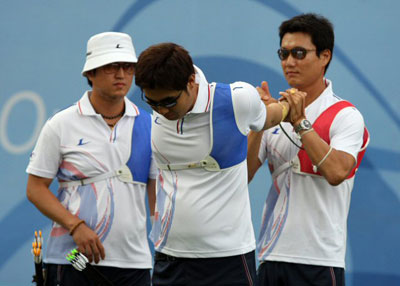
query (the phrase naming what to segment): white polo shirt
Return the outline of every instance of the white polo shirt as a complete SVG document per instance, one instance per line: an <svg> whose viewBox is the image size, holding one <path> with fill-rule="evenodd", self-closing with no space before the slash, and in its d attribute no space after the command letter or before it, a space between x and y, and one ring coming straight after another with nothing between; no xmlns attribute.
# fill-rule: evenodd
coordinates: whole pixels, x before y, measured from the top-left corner
<svg viewBox="0 0 400 286"><path fill-rule="evenodd" d="M346 180L337 186L330 185L325 178L306 175L296 174L290 168L277 177L271 186L264 208L260 239L257 246L260 260L280 261L323 266L345 267L345 259L347 228L347 220L354 177ZM364 122L362 116L358 110L352 107L348 107L341 110L334 119L330 129L331 146L335 149L351 154L356 160L363 141ZM279 127L275 127L264 132L259 153L259 158L262 163L268 158L268 164L275 170L284 163L294 158L299 149L285 136ZM329 107L340 100L332 91L332 83L326 79L327 86L323 93L312 103L306 109L306 117L313 124L320 114ZM302 145L290 123L281 124L285 130L297 144Z"/></svg>
<svg viewBox="0 0 400 286"><path fill-rule="evenodd" d="M210 172L201 168L172 171L162 169L157 179L157 192L156 221L153 225L151 236L157 251L177 257L190 257L194 258L215 257L220 257L243 254L255 250L255 240L251 217L247 183L247 165L245 160L239 164L219 172ZM199 87L197 99L193 108L186 116L178 120L168 120L154 111L152 130L152 148L156 164L181 164L200 161L206 157L210 149L210 100L215 84L208 84L204 75L201 70L195 67L197 80ZM232 99L236 121L241 133L247 135L250 129L261 130L264 125L266 116L266 109L260 98L256 89L249 84L242 82L231 83Z"/></svg>
<svg viewBox="0 0 400 286"><path fill-rule="evenodd" d="M139 114L139 110L129 99L125 98L125 113L112 130L108 126L101 116L95 112L89 100L90 92L86 92L77 103L59 112L47 121L41 132L27 168L27 173L46 178L55 178L68 181L86 177L92 177L117 169L128 161L131 150L132 132L136 116ZM59 188L57 197L72 214L78 215L97 233L105 249L106 258L97 265L127 268L152 268L152 261L147 238L145 201L146 189L145 185L123 183L114 177L78 188L74 187ZM68 231L56 223L53 223L50 237L46 246L47 250L45 262L59 264L70 264L65 258L67 252L76 247ZM152 162L149 177L155 179L157 171Z"/></svg>

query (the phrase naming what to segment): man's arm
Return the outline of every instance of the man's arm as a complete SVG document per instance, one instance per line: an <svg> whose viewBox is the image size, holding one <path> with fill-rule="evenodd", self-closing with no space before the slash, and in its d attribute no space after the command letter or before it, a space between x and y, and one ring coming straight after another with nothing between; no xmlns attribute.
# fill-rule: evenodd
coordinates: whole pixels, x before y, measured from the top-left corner
<svg viewBox="0 0 400 286"><path fill-rule="evenodd" d="M350 154L342 151L336 150L330 146L323 140L320 137L315 131L308 132L300 131L301 140L303 144L303 146L313 165L318 166L318 170L321 174L330 184L335 186L338 185L344 181L356 164L354 157ZM298 126L301 120L305 119L305 97L299 92L297 91L293 93L285 92L280 94L285 97L289 103L291 107L289 118L290 121L294 127Z"/></svg>
<svg viewBox="0 0 400 286"><path fill-rule="evenodd" d="M257 87L257 91L258 91L262 100L266 106L267 114L265 122L263 129L264 130L268 129L278 124L283 121L286 117L290 109L290 104L286 101L281 101L279 102L272 97L269 91L268 83L266 81L262 81L261 87Z"/></svg>
<svg viewBox="0 0 400 286"><path fill-rule="evenodd" d="M52 179L44 178L29 174L27 185L27 198L46 216L59 224L68 230L73 232L72 237L78 247L78 250L86 255L91 263L93 259L97 264L100 259L105 259L105 253L104 248L99 239L96 233L83 223L80 223L81 220L76 216L70 213L60 202L49 189Z"/></svg>
<svg viewBox="0 0 400 286"><path fill-rule="evenodd" d="M150 212L150 216L153 217L155 212L156 194L156 180L154 179L149 179L147 185L147 191L149 207Z"/></svg>
<svg viewBox="0 0 400 286"><path fill-rule="evenodd" d="M264 125L263 130L267 129L278 124L285 118L288 113L290 107L287 101L278 103L278 101L272 97L269 91L269 87L267 81L262 81L261 86L256 88L262 101L264 102L267 113L266 119ZM248 138L247 166L248 172L248 183L250 183L254 176L257 171L262 165L258 157L260 146L263 134L263 131L258 132L250 131Z"/></svg>
<svg viewBox="0 0 400 286"><path fill-rule="evenodd" d="M250 183L258 169L260 168L262 164L259 159L258 156L259 151L262 138L263 134L263 131L259 132L251 131L250 132L248 136L248 144L247 159L248 179L248 183Z"/></svg>

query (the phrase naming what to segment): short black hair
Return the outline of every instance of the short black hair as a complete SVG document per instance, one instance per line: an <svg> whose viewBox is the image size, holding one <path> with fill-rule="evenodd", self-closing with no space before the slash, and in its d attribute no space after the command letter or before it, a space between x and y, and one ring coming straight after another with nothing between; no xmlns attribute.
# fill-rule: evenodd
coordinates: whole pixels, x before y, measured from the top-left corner
<svg viewBox="0 0 400 286"><path fill-rule="evenodd" d="M87 73L92 73L94 76L96 72L96 69L93 69L85 72L85 76L87 80L88 85L91 87L93 87L93 85L91 81L87 75Z"/></svg>
<svg viewBox="0 0 400 286"><path fill-rule="evenodd" d="M191 75L195 74L195 72L192 59L188 51L181 46L174 43L160 43L149 47L140 54L136 67L135 81L136 85L142 89L186 90Z"/></svg>
<svg viewBox="0 0 400 286"><path fill-rule="evenodd" d="M88 79L90 78L87 78L87 82L90 87L93 87L92 82Z"/></svg>
<svg viewBox="0 0 400 286"><path fill-rule="evenodd" d="M301 32L307 34L311 36L312 43L316 46L316 53L318 57L322 51L327 50L327 49L331 51L331 58L332 60L334 45L334 31L333 24L326 18L320 15L312 13L307 13L296 16L286 21L282 22L279 28L280 46L282 43L282 39L286 33L292 33ZM325 68L325 74L330 62L330 60Z"/></svg>

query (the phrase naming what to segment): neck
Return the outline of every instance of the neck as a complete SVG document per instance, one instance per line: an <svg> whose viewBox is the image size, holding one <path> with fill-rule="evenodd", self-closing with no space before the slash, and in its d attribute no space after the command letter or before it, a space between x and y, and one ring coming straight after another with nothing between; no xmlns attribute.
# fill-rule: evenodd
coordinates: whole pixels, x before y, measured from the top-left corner
<svg viewBox="0 0 400 286"><path fill-rule="evenodd" d="M121 115L124 113L125 107L124 97L113 97L107 98L100 96L93 91L89 94L89 99L95 111L100 114L105 118L109 117L110 118Z"/></svg>
<svg viewBox="0 0 400 286"><path fill-rule="evenodd" d="M193 108L196 102L198 96L199 84L195 84L193 90L193 95L194 93L193 100L189 109L187 112L191 111Z"/></svg>
<svg viewBox="0 0 400 286"><path fill-rule="evenodd" d="M315 100L322 94L326 87L325 82L323 78L321 78L312 85L306 88L300 90L305 92L307 93L306 100L306 106L310 105L314 100Z"/></svg>

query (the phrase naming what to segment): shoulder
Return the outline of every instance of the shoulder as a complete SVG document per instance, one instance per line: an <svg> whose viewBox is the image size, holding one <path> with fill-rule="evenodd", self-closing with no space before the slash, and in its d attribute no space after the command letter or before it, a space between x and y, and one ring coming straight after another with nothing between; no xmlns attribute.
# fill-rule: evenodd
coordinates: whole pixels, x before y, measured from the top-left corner
<svg viewBox="0 0 400 286"><path fill-rule="evenodd" d="M361 144L364 132L365 125L363 116L361 114L355 107L351 106L342 109L338 112L333 121L330 130L330 135L331 139L338 142L334 144L344 144L343 142L350 144L354 143Z"/></svg>
<svg viewBox="0 0 400 286"><path fill-rule="evenodd" d="M355 130L363 130L365 125L363 116L362 115L359 110L354 107L346 107L339 111L333 121L332 126L334 126L339 129L347 129L347 128Z"/></svg>
<svg viewBox="0 0 400 286"><path fill-rule="evenodd" d="M333 94L337 99L332 105L332 106L336 104L336 105L345 104L338 112L334 120L340 120L348 122L350 124L358 123L363 125L364 123L364 119L360 111L350 102L342 99ZM346 104L350 104L347 107Z"/></svg>
<svg viewBox="0 0 400 286"><path fill-rule="evenodd" d="M230 84L233 96L234 95L245 95L250 93L254 93L258 94L258 93L254 86L246 82L239 81Z"/></svg>
<svg viewBox="0 0 400 286"><path fill-rule="evenodd" d="M330 93L323 95L323 98L317 104L320 106L314 111L320 110L316 113L323 114L321 113L328 114L334 115L334 121L339 120L353 121L351 120L363 122L363 117L358 109L349 101L340 97L332 91Z"/></svg>
<svg viewBox="0 0 400 286"><path fill-rule="evenodd" d="M232 95L233 100L240 104L252 105L254 101L260 101L260 98L258 92L255 87L248 83L244 82L236 82L231 84L230 84Z"/></svg>
<svg viewBox="0 0 400 286"><path fill-rule="evenodd" d="M52 116L50 116L48 120L49 124L58 124L71 122L71 120L75 119L75 116L79 114L79 108L78 103L74 103L74 104L68 106L55 112Z"/></svg>

